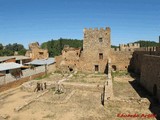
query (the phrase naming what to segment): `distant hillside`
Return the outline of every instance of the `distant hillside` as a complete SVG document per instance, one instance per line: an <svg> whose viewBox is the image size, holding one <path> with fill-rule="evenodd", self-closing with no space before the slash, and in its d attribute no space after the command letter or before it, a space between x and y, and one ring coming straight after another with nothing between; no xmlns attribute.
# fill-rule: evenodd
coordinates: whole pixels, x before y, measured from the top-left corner
<svg viewBox="0 0 160 120"><path fill-rule="evenodd" d="M52 57L56 56L61 54L62 48L63 50L64 45L70 45L68 46L77 48L79 47L82 48L83 46L83 40L71 39L67 39L61 38L57 40L53 40L53 39L49 41L42 43L41 48L47 48L49 52L49 56Z"/></svg>
<svg viewBox="0 0 160 120"><path fill-rule="evenodd" d="M154 47L159 46L159 43L158 43L154 41L150 41L140 40L133 43L140 43L140 47L148 47L146 46L150 47Z"/></svg>

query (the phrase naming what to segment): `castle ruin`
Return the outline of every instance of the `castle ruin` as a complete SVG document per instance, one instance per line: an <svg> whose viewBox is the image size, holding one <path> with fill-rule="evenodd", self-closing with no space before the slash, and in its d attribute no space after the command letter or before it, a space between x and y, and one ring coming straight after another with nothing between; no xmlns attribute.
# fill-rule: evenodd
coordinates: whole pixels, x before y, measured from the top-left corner
<svg viewBox="0 0 160 120"><path fill-rule="evenodd" d="M62 55L56 57L56 64L57 68L66 68L66 70L75 70L87 72L103 72L103 74L106 70L107 62L110 55L110 33L110 28L107 27L106 29L100 28L102 29L96 29L98 28L92 29L84 29L84 35L83 46L83 50L79 48L64 48L62 51Z"/></svg>
<svg viewBox="0 0 160 120"><path fill-rule="evenodd" d="M62 51L62 55L56 57L56 64L57 70L60 70L65 72L78 71L88 72L95 73L99 72L102 73L108 73L108 65L110 65L112 70L112 71L127 70L132 71L138 74L140 74L140 83L149 91L156 97L160 100L159 91L160 93L159 72L159 65L158 61L160 60L160 47L140 47L140 44L136 43L130 43L126 45L122 44L120 44L118 48L111 48L111 40L110 33L111 35L111 30L108 26L106 29L100 28L99 30L98 28L92 29L93 28L86 29L85 27L84 32L83 49L79 48L75 48L65 47ZM109 60L111 60L110 64ZM153 79L152 83L151 79Z"/></svg>
<svg viewBox="0 0 160 120"><path fill-rule="evenodd" d="M41 49L38 42L33 43L29 44L29 50L26 52L25 56L30 57L32 60L37 59L47 59L49 57L48 50L46 49Z"/></svg>
<svg viewBox="0 0 160 120"><path fill-rule="evenodd" d="M115 49L111 49L111 36L110 38L111 33L111 29L108 27L104 28L106 29L100 28L99 30L98 28L92 29L93 28L86 29L85 27L84 31L83 50L79 48L70 48L68 45L67 49L65 46L64 49L62 51L62 55L56 57L56 65L59 70L63 70L62 69L66 71L69 70L74 70L86 72L92 72L92 73L96 72L107 73L108 69L107 68L108 63L108 59L111 59L111 65L113 70L127 70L133 53L136 49L140 47L141 46L137 43L125 45L120 45L119 48Z"/></svg>

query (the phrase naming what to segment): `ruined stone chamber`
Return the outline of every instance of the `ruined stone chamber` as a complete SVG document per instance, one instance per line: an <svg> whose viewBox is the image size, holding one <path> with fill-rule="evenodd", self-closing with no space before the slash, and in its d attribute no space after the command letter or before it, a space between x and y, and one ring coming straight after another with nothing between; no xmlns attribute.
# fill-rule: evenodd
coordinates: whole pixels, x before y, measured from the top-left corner
<svg viewBox="0 0 160 120"><path fill-rule="evenodd" d="M47 59L49 57L48 50L46 49L41 49L38 42L33 43L29 44L29 50L26 52L25 56L30 57L32 60L37 59Z"/></svg>

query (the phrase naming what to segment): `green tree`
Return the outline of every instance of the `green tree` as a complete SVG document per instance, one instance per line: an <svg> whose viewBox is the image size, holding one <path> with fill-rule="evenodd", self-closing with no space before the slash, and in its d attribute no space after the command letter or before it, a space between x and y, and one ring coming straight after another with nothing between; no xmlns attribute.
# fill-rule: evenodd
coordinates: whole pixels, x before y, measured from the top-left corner
<svg viewBox="0 0 160 120"><path fill-rule="evenodd" d="M118 48L118 46L112 45L111 44L111 48Z"/></svg>
<svg viewBox="0 0 160 120"><path fill-rule="evenodd" d="M46 49L47 47L49 54L49 56L52 57L56 56L61 54L61 52L63 49L65 45L69 45L70 47L79 48L80 47L81 49L83 45L83 41L82 40L72 39L67 39L61 38L57 40L53 40L53 39L47 42L42 43L41 48Z"/></svg>
<svg viewBox="0 0 160 120"><path fill-rule="evenodd" d="M3 50L3 46L0 42L0 50Z"/></svg>
<svg viewBox="0 0 160 120"><path fill-rule="evenodd" d="M18 54L21 55L25 55L25 54L27 50L26 49L22 49L18 51Z"/></svg>
<svg viewBox="0 0 160 120"><path fill-rule="evenodd" d="M144 40L140 40L133 43L139 43L140 45L140 47L154 47L159 46L159 43L158 43L154 41L148 41Z"/></svg>
<svg viewBox="0 0 160 120"><path fill-rule="evenodd" d="M5 48L2 52L3 56L10 56L14 55L14 52L10 50L6 49Z"/></svg>
<svg viewBox="0 0 160 120"><path fill-rule="evenodd" d="M5 49L3 50L3 54L7 56L13 55L15 51L17 51L19 55L25 55L26 50L22 44L12 43L14 44L10 44L6 45Z"/></svg>

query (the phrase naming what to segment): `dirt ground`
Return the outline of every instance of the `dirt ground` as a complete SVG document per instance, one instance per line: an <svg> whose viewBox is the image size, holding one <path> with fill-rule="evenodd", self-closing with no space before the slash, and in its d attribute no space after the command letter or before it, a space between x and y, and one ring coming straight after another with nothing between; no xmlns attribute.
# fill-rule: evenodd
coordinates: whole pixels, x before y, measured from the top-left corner
<svg viewBox="0 0 160 120"><path fill-rule="evenodd" d="M127 118L118 116L118 114L136 114L140 115L144 114L146 115L153 114L149 107L147 100L143 102L136 101L142 98L137 91L136 91L131 83L135 80L130 77L115 77L113 81L114 99L109 101L106 101L104 107L101 103L101 91L93 91L89 89L88 90L71 88L66 87L64 93L60 94L55 93L54 89L50 89L47 91L33 92L22 91L20 88L15 88L11 90L0 93L0 120L5 120L3 119L12 120L120 120L131 119L135 120L144 119L149 119L145 117L131 117ZM68 79L68 83L71 83L96 84L98 85L104 83L105 77L104 75L84 75L79 75L73 76ZM54 74L39 80L41 81L45 80L52 81L56 81L60 80L64 77L58 74ZM32 102L18 111L14 110L24 105L33 99L33 102ZM43 93L43 92L47 93L35 99L39 95ZM150 117L150 119L156 119L155 117ZM95 80L100 80L96 83Z"/></svg>

